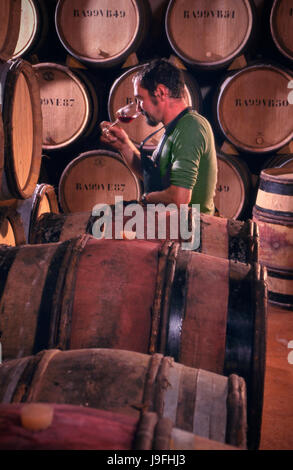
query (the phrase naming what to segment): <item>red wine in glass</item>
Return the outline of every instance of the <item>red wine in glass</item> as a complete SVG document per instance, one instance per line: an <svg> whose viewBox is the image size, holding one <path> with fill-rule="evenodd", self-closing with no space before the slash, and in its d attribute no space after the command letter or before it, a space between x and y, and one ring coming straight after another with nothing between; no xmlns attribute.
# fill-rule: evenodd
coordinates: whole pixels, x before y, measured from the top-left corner
<svg viewBox="0 0 293 470"><path fill-rule="evenodd" d="M123 123L127 124L132 122L133 121L135 117L133 116L119 116L118 120Z"/></svg>
<svg viewBox="0 0 293 470"><path fill-rule="evenodd" d="M116 119L108 128L108 130L112 127L119 122L126 124L127 123L128 124L131 122L141 114L137 109L137 107L136 103L132 102L129 103L123 107L117 110L116 114L117 118Z"/></svg>

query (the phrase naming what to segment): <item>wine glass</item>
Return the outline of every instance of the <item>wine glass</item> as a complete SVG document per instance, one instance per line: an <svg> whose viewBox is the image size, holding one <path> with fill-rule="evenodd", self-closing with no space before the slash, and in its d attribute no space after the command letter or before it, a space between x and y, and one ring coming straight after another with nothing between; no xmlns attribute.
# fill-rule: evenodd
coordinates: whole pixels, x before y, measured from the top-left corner
<svg viewBox="0 0 293 470"><path fill-rule="evenodd" d="M131 101L131 102L117 110L116 113L117 118L116 119L111 125L107 127L107 132L108 130L119 122L124 123L129 123L131 122L141 114L141 112L137 110L137 106L135 102Z"/></svg>

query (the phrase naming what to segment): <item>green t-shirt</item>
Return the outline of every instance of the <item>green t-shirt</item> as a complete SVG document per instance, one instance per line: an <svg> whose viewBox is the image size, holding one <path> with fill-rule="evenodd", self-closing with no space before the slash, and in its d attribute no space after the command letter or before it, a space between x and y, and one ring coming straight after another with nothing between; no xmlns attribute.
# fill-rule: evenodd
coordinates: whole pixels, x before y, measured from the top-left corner
<svg viewBox="0 0 293 470"><path fill-rule="evenodd" d="M217 176L217 158L213 133L210 125L206 118L202 116L197 112L189 109L188 112L184 111L179 116L166 127L165 133L152 158L156 160L159 156L160 173L164 189L171 185L178 186L193 190L190 204L200 204L200 211L206 213L214 215L214 200Z"/></svg>

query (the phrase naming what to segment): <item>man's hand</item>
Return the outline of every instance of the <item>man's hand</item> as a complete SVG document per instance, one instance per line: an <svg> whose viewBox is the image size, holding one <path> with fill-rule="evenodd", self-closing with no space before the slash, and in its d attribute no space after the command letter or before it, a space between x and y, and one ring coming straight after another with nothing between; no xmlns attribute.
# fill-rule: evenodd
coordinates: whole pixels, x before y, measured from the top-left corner
<svg viewBox="0 0 293 470"><path fill-rule="evenodd" d="M120 127L116 125L111 127L111 123L107 121L104 121L100 123L100 127L102 131L101 138L101 142L108 144L112 146L116 149L120 151L122 151L124 147L130 144L130 140L126 132Z"/></svg>
<svg viewBox="0 0 293 470"><path fill-rule="evenodd" d="M115 124L114 126L110 127L111 123L107 121L102 121L100 125L102 132L101 139L100 137L101 142L105 143L112 146L115 150L119 151L125 160L128 165L136 175L137 177L142 178L140 157L140 153L136 146L133 143L126 132L122 128Z"/></svg>

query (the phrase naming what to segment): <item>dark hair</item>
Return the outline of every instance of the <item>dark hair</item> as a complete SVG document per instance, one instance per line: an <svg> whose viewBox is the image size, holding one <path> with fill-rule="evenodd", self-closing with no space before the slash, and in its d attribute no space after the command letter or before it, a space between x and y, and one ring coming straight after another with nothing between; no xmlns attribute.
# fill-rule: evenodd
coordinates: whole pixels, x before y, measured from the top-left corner
<svg viewBox="0 0 293 470"><path fill-rule="evenodd" d="M143 66L143 68L139 69L133 78L133 81L137 79L139 80L141 86L147 90L153 97L158 84L162 84L166 86L170 91L170 97L175 98L181 98L184 94L184 80L183 75L181 70L171 63L166 59L154 59L149 63Z"/></svg>

